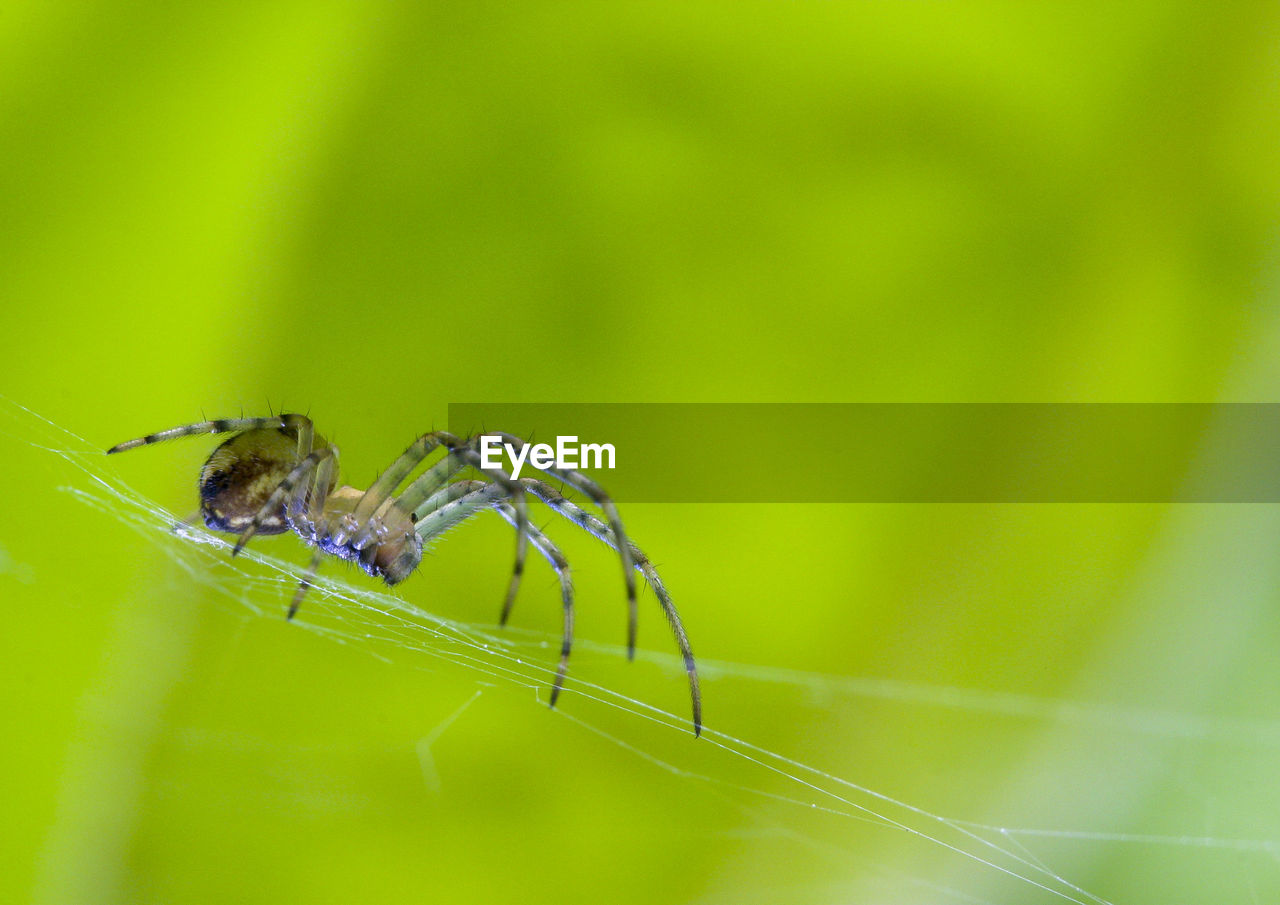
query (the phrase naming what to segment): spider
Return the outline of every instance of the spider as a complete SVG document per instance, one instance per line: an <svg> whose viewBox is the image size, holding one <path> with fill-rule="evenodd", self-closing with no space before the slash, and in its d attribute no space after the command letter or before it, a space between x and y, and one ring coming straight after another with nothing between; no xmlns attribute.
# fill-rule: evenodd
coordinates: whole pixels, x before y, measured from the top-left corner
<svg viewBox="0 0 1280 905"><path fill-rule="evenodd" d="M208 529L239 535L231 555L237 555L253 536L293 532L316 549L288 609L287 619L293 619L326 553L358 564L367 573L393 587L412 573L422 559L423 546L484 509L492 508L516 529L516 559L499 620L506 622L522 577L527 547L531 544L550 564L559 580L563 605L563 638L549 705L554 707L564 681L573 637L574 595L568 564L558 547L528 520L526 493L619 552L624 572L628 602L628 658L634 658L637 616L635 570L644 576L659 601L683 658L690 687L695 735L700 735L702 722L699 681L689 641L673 601L648 557L626 537L614 503L597 483L577 471L551 467L537 469L591 499L605 519L583 509L550 484L535 478L512 479L504 470L484 467L477 437L462 439L441 430L420 435L365 491L338 483L339 449L317 434L308 416L283 413L277 416L209 420L175 427L118 444L106 451L112 454L176 438L204 434L235 434L215 448L201 469L199 480L200 510L191 520L202 517ZM446 454L397 493L412 471L438 448ZM514 449L523 449L525 441L505 433L495 434ZM469 467L485 480L457 479Z"/></svg>

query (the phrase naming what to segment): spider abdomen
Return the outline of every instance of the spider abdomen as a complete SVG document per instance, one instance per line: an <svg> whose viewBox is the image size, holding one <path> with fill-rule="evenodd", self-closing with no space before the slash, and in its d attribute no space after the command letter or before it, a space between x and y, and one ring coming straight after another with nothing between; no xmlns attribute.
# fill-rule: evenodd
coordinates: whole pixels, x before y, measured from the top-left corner
<svg viewBox="0 0 1280 905"><path fill-rule="evenodd" d="M255 533L261 535L280 534L290 529L283 501L263 514L264 506L297 462L296 432L283 428L264 428L245 431L220 444L212 453L202 468L199 483L202 516L209 529L240 534L253 525Z"/></svg>

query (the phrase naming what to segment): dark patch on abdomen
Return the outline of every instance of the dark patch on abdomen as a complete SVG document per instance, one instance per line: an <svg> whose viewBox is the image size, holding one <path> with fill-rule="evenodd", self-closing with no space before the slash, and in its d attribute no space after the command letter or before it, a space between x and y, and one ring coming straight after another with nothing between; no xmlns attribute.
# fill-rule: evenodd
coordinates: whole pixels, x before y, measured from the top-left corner
<svg viewBox="0 0 1280 905"><path fill-rule="evenodd" d="M226 490L230 484L230 473L225 470L215 471L201 482L199 489L201 500L208 501L214 499Z"/></svg>

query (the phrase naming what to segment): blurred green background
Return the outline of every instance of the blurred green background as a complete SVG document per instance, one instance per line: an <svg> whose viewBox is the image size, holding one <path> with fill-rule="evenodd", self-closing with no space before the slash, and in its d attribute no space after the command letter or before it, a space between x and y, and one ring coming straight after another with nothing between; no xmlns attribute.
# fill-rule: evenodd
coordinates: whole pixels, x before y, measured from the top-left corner
<svg viewBox="0 0 1280 905"><path fill-rule="evenodd" d="M363 487L417 432L443 424L449 401L1274 401L1280 373L1276 216L1280 208L1280 9L1274 3L465 5L340 3L52 4L8 3L0 20L0 392L99 446L190 420L281 407L308 410L343 450L346 478ZM415 653L379 657L284 623L285 590L240 605L182 572L182 559L57 489L91 482L33 444L34 420L10 414L0 434L7 493L0 511L4 745L1 900L46 902L1038 902L1064 899L896 828L807 808L831 799L688 736L568 695L555 714L524 692ZM940 816L1051 833L1015 838L1067 882L1114 903L1280 900L1278 514L1272 506L631 506L623 514L674 590L706 673L707 725ZM509 529L487 518L450 537L398 593L426 611L484 626L495 619L510 560ZM569 526L555 526L579 579L581 638L616 645L624 636L617 563ZM99 463L168 508L185 515L209 441L200 438ZM607 650L575 659L575 673L684 717L680 676ZM553 579L535 563L514 626L555 635L560 615ZM742 450L783 479L796 441L744 436ZM671 652L661 617L646 597L641 646ZM285 536L260 547L302 562L301 544Z"/></svg>

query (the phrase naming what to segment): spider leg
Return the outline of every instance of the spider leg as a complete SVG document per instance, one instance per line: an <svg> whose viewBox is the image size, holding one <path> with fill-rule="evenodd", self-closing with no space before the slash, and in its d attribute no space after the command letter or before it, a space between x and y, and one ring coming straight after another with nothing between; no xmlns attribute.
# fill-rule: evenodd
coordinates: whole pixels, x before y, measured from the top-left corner
<svg viewBox="0 0 1280 905"><path fill-rule="evenodd" d="M453 440L452 435L444 432L430 432L419 437L384 471L364 493L354 510L344 518L334 533L335 542L342 543L350 542L357 549L363 549L373 540L374 524L372 517L391 496L394 491L416 466L438 447Z"/></svg>
<svg viewBox="0 0 1280 905"><path fill-rule="evenodd" d="M587 495L602 511L614 536L620 539L620 543L610 543L619 553L623 569L628 602L628 659L634 659L637 631L637 609L636 584L633 572L632 548L627 539L615 504L606 492L594 481L576 470L551 467L539 468L529 463L531 467L557 478L574 489ZM507 433L497 432L504 443L522 449L528 444L523 439Z"/></svg>
<svg viewBox="0 0 1280 905"><path fill-rule="evenodd" d="M467 517L505 494L505 490L499 485L472 480L446 484L416 506L410 516L416 525L426 521L427 517L449 504L490 487L489 494L474 498L475 506L470 509ZM523 570L517 570L513 575L501 610L499 625L505 625L514 602ZM431 522L418 531L425 541L456 525L458 521L451 521L446 529L436 530ZM396 499L395 504L407 508L406 503L414 503L414 499L406 500L407 493Z"/></svg>
<svg viewBox="0 0 1280 905"><path fill-rule="evenodd" d="M650 560L639 547L624 539L623 543L630 553L629 561L644 577L654 592L675 638L683 659L690 687L695 735L700 735L702 725L700 685L691 646L675 604ZM549 484L535 479L521 478L520 482L527 490L559 514L573 522L616 550L620 547L618 536L609 525L591 513L578 506Z"/></svg>
<svg viewBox="0 0 1280 905"><path fill-rule="evenodd" d="M315 469L309 484L299 484L289 505L297 510L301 526L305 526L310 533L310 539L314 542L324 528L323 509L326 495L337 465L339 454L336 447L330 447L332 454L324 458ZM293 619L317 572L324 556L324 551L317 547L290 604L286 619Z"/></svg>
<svg viewBox="0 0 1280 905"><path fill-rule="evenodd" d="M425 471L412 482L395 498L397 505L407 511L416 511L453 477L469 466L451 453Z"/></svg>
<svg viewBox="0 0 1280 905"><path fill-rule="evenodd" d="M294 595L287 613L286 620L292 620L298 610L302 600L308 591L321 563L324 553L321 549L317 549L313 555Z"/></svg>
<svg viewBox="0 0 1280 905"><path fill-rule="evenodd" d="M501 495L501 485L491 484L477 480L465 480L447 484L417 506L410 515L416 527L429 516L449 504L475 492L489 488L492 492L488 498L495 499ZM424 540L432 539L443 532L430 530L424 536ZM419 533L423 535L423 529L419 528ZM473 511L479 511L480 506ZM397 505L401 504L398 498Z"/></svg>
<svg viewBox="0 0 1280 905"><path fill-rule="evenodd" d="M323 508L338 465L339 454L337 448L330 446L331 455L322 457L310 473L309 480L299 480L285 504L285 513L296 533L309 543L314 543L319 535L322 519Z"/></svg>
<svg viewBox="0 0 1280 905"><path fill-rule="evenodd" d="M296 429L298 436L297 455L300 460L311 453L314 447L314 424L308 417L299 415L285 415L281 418L287 425L292 426Z"/></svg>
<svg viewBox="0 0 1280 905"><path fill-rule="evenodd" d="M350 543L357 549L364 549L375 539L379 524L377 516L392 499L392 493L420 462L435 449L442 446L449 450L448 456L414 482L400 497L402 509L411 510L451 476L468 465L498 484L506 486L523 525L527 525L527 509L522 490L503 470L486 468L478 451L448 432L436 431L422 435L389 467L380 475L362 497L356 507L332 532L336 543ZM528 541L520 531L517 540L516 576L522 571Z"/></svg>
<svg viewBox="0 0 1280 905"><path fill-rule="evenodd" d="M411 510L415 522L440 504L432 504L441 497L441 488L447 489L467 482L449 485L448 480L468 466L451 453L414 480L396 500L396 504L407 510ZM517 559L501 610L500 624L505 625L522 579L523 563Z"/></svg>
<svg viewBox="0 0 1280 905"><path fill-rule="evenodd" d="M238 432L259 429L288 427L298 430L300 449L304 433L308 439L306 453L310 451L313 428L311 420L304 415L288 414L280 416L208 420L172 428L120 443L107 450L107 454L113 454L156 443L187 436Z"/></svg>
<svg viewBox="0 0 1280 905"><path fill-rule="evenodd" d="M310 453L300 462L294 466L281 482L275 488L254 517L250 524L241 535L232 551L232 556L237 555L255 534L263 521L282 504L284 500L308 473L323 461L336 455L336 447L327 446Z"/></svg>
<svg viewBox="0 0 1280 905"><path fill-rule="evenodd" d="M527 525L531 543L546 559L559 578L563 605L563 632L560 658L551 693L549 706L555 706L566 676L574 629L574 592L568 563L558 547L535 527ZM513 527L517 525L517 514L509 504L499 500L493 506Z"/></svg>
<svg viewBox="0 0 1280 905"><path fill-rule="evenodd" d="M493 505L496 500L509 495L509 491L501 485L476 480L456 482L448 485L419 507L415 514L424 513L415 523L415 530L425 543L437 538L479 512Z"/></svg>
<svg viewBox="0 0 1280 905"><path fill-rule="evenodd" d="M394 505L398 501L389 496L419 462L435 448L442 446L448 450L448 456L416 481L401 496L401 500L408 496L410 503L431 493L441 474L450 475L461 469L445 463L460 462L482 473L491 481L505 488L518 517L516 558L507 594L508 602L515 597L522 575L528 547L527 529L528 525L527 505L522 487L500 468L487 468L478 450L449 432L437 431L420 436L374 483L361 499L355 510L332 527L331 534L336 543L346 543L349 539L357 549L366 549L374 541L381 526L380 513L385 505ZM401 509L410 510L410 506L401 504Z"/></svg>
<svg viewBox="0 0 1280 905"><path fill-rule="evenodd" d="M506 490L509 501L517 516L516 528L517 544L515 561L504 604L504 611L509 610L520 584L527 554L529 531L528 510L523 486L508 475L504 470L487 468L479 451L471 445L475 440L461 441L449 434L446 444L450 452Z"/></svg>
<svg viewBox="0 0 1280 905"><path fill-rule="evenodd" d="M416 530L424 541L429 541L455 526L502 497L510 497L510 491L505 485L480 481L458 481L444 486L416 508L412 514ZM522 579L524 560L519 551L501 610L500 623L505 624ZM532 531L532 526L528 523L526 514L523 526L517 525L517 533L523 536L526 531Z"/></svg>
<svg viewBox="0 0 1280 905"><path fill-rule="evenodd" d="M501 485L475 480L448 484L420 505L414 514L417 519L415 529L425 541L438 537L484 509L492 507L515 528L527 532L530 542L549 562L560 580L564 615L564 624L560 662L552 688L550 704L555 705L564 681L572 643L574 620L574 594L568 563L559 549L538 529L526 523L521 529L519 513L505 498L509 492ZM509 611L510 596L502 617L504 624Z"/></svg>
<svg viewBox="0 0 1280 905"><path fill-rule="evenodd" d="M352 539L351 545L362 551L377 540L388 513L393 507L410 516L411 521L416 521L432 509L423 507L426 501L434 498L447 481L468 466L465 462L459 461L458 457L450 453L417 478L397 496L389 497L376 508L365 525ZM421 507L421 512L414 513Z"/></svg>

